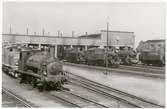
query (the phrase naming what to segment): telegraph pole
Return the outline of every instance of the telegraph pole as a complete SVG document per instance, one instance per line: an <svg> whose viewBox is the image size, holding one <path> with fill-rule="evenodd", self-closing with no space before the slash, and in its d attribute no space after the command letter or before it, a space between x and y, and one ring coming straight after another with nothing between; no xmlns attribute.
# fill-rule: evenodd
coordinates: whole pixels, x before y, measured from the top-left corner
<svg viewBox="0 0 167 109"><path fill-rule="evenodd" d="M108 48L109 46L108 41L109 33L108 35L109 29L109 21L107 21L107 35L106 48L106 59L105 57L106 65L106 76L107 74L108 62Z"/></svg>

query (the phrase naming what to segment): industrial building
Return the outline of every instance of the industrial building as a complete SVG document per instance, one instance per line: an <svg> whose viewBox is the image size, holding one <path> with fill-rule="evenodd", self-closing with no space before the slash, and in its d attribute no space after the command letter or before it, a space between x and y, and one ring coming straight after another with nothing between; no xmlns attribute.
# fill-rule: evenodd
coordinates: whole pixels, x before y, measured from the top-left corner
<svg viewBox="0 0 167 109"><path fill-rule="evenodd" d="M113 46L119 48L127 46L126 47L134 48L135 38L134 32L120 31L111 31L101 30L100 33L96 34L86 34L81 36L75 37L66 37L52 36L36 35L32 35L14 34L3 34L3 43L23 44L28 45L32 45L37 46L40 48L48 45L54 48L54 52L56 58L57 56L57 52L59 52L60 48L69 47L80 47L86 49L90 48L91 47L98 47L103 48L107 46Z"/></svg>
<svg viewBox="0 0 167 109"><path fill-rule="evenodd" d="M137 51L139 52L143 50L148 50L146 49L157 51L161 49L165 49L165 40L148 40L146 41L140 41L139 46L138 44Z"/></svg>

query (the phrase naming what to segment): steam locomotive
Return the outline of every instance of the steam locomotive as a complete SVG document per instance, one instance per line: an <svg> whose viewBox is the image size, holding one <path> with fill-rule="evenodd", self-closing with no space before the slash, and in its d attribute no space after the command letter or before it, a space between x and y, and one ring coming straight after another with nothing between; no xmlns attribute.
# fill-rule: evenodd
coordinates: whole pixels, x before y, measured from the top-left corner
<svg viewBox="0 0 167 109"><path fill-rule="evenodd" d="M97 48L91 48L87 50L80 50L76 48L68 48L64 50L64 60L65 60L69 62L76 63L80 63L90 65L106 66L104 65L108 64L109 67L119 67L119 58L117 54L112 50L108 50L107 54L105 49Z"/></svg>
<svg viewBox="0 0 167 109"><path fill-rule="evenodd" d="M164 66L165 64L165 40L148 40L146 41L142 41L140 42L138 47L137 48L137 52L139 52L139 62L140 60L143 64L147 65L160 66Z"/></svg>
<svg viewBox="0 0 167 109"><path fill-rule="evenodd" d="M68 81L67 80L66 75L62 68L63 66L61 62L57 59L53 57L50 56L49 51L39 50L36 49L36 50L30 48L24 47L14 46L9 47L3 47L3 72L7 73L17 78L20 78L20 83L23 83L30 84L34 87L36 87L40 90L38 91L49 90L59 90L63 89L63 84ZM17 56L14 55L18 54L17 55Z"/></svg>
<svg viewBox="0 0 167 109"><path fill-rule="evenodd" d="M156 66L164 66L165 64L165 53L159 52L157 52L153 50L144 50L140 53L139 58L139 59L143 64L147 65L151 65L149 64Z"/></svg>

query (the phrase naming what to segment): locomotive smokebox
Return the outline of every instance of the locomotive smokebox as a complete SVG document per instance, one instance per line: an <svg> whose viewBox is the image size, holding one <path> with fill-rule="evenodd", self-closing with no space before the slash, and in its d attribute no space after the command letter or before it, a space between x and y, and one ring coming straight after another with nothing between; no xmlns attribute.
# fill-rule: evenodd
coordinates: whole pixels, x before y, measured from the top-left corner
<svg viewBox="0 0 167 109"><path fill-rule="evenodd" d="M51 74L52 75L57 75L62 71L63 67L61 63L57 62L53 62L47 65L47 72Z"/></svg>

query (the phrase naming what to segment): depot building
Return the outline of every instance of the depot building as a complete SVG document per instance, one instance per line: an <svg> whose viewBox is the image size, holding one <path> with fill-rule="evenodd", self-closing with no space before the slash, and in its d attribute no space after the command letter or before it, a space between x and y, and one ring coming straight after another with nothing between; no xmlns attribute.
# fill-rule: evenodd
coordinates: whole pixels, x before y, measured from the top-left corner
<svg viewBox="0 0 167 109"><path fill-rule="evenodd" d="M56 58L57 56L57 52L59 52L64 48L71 47L76 47L86 49L88 49L92 47L98 47L103 48L107 46L111 47L112 46L119 48L127 46L126 47L134 48L135 41L135 37L134 32L120 31L111 31L101 30L99 33L95 34L87 34L76 37L72 37L62 36L63 37L57 36L38 35L33 35L15 34L3 34L3 39L2 37L3 43L4 44L8 43L17 44L24 44L27 46L31 46L41 48L49 47L53 47L54 49L53 51L55 55Z"/></svg>

